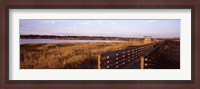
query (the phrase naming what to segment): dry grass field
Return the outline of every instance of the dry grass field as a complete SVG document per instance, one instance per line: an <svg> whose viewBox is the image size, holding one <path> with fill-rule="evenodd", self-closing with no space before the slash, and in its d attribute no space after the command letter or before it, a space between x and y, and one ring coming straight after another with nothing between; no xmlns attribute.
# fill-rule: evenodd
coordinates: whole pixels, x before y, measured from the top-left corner
<svg viewBox="0 0 200 89"><path fill-rule="evenodd" d="M143 41L131 41L129 42L125 42L107 43L103 42L93 43L90 42L86 43L48 43L30 44L26 44L20 45L20 68L23 69L96 69L97 67L97 55L101 53L117 50L125 48L129 46L143 45Z"/></svg>

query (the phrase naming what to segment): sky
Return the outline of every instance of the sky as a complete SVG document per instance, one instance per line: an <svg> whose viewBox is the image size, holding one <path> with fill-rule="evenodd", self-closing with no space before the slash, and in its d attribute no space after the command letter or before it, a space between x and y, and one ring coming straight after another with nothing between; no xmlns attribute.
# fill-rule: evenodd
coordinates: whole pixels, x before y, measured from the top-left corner
<svg viewBox="0 0 200 89"><path fill-rule="evenodd" d="M31 35L29 34L38 35L49 35L68 36L96 36L115 37L121 37L138 38L142 38L145 36L151 36L154 38L167 38L180 37L180 20L116 20L74 20L56 20L50 19L52 20L47 20L29 19L21 19L19 20L20 24L19 28L20 30L20 35Z"/></svg>

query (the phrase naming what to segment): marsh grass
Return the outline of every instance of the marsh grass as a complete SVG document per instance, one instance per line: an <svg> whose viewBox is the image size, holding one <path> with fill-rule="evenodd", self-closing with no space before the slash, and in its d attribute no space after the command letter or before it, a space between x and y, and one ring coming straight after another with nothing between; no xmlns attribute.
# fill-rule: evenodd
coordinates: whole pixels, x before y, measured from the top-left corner
<svg viewBox="0 0 200 89"><path fill-rule="evenodd" d="M20 45L20 68L23 69L96 69L97 67L97 55L103 53L121 49L131 46L141 45L144 43L141 41L133 41L129 42L114 42L108 43L104 42L90 43L91 42L85 43L48 43L42 44L44 43L34 44L26 44Z"/></svg>

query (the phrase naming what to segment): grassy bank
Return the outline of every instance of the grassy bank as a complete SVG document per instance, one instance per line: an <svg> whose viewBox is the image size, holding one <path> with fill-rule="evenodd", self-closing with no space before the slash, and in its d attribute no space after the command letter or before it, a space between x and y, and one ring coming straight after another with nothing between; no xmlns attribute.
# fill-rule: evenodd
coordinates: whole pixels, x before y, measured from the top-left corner
<svg viewBox="0 0 200 89"><path fill-rule="evenodd" d="M55 43L35 44L28 44L20 45L20 68L25 69L70 69L93 69L97 68L97 56L98 54L107 52L121 49L125 48L129 46L142 45L143 42L141 41L135 41L131 42L127 42L111 43L107 43L101 42L103 43Z"/></svg>

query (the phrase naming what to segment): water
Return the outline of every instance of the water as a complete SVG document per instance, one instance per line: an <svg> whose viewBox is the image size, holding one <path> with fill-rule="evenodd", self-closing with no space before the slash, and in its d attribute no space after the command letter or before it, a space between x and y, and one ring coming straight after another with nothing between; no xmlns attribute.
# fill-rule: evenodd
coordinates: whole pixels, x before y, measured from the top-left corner
<svg viewBox="0 0 200 89"><path fill-rule="evenodd" d="M20 44L24 44L35 43L63 43L76 42L124 42L126 41L121 41L107 40L64 40L50 39L20 39Z"/></svg>

